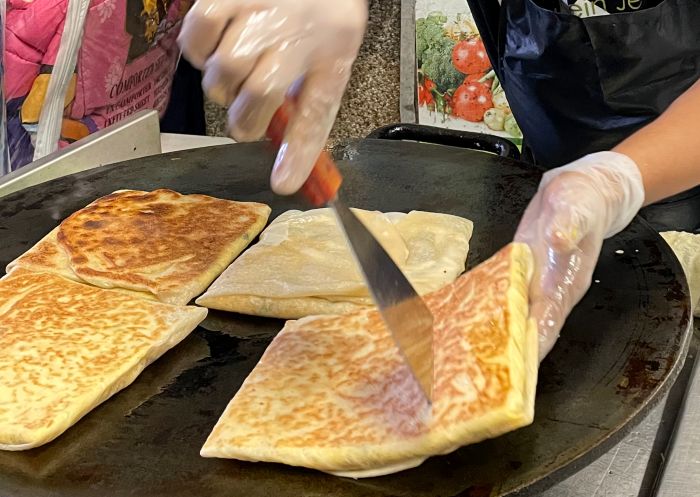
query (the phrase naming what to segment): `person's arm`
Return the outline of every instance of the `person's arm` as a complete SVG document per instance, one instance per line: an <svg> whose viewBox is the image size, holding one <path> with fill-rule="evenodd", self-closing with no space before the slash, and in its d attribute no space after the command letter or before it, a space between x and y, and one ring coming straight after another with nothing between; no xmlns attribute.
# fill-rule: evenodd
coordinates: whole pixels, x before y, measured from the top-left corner
<svg viewBox="0 0 700 497"><path fill-rule="evenodd" d="M645 192L645 204L650 204L686 190L700 184L700 81L698 81L680 97L656 120L625 140L613 150L631 158L639 168L644 182Z"/></svg>
<svg viewBox="0 0 700 497"><path fill-rule="evenodd" d="M625 140L612 150L589 155L570 164L545 173L538 191L530 203L517 230L515 241L527 243L533 253L534 273L530 288L530 315L537 323L540 340L540 360L551 350L568 315L588 290L604 239L614 235L626 227L641 207L689 189L700 184L700 142L697 131L700 127L700 81L673 103L662 116Z"/></svg>

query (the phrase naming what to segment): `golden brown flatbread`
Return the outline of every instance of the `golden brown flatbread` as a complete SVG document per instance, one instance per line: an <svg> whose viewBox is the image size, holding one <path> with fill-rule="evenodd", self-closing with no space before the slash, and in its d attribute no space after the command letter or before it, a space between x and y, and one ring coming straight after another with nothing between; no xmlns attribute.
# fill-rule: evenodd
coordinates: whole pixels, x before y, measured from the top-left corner
<svg viewBox="0 0 700 497"><path fill-rule="evenodd" d="M513 243L448 286L425 298L434 316L435 377L432 409L426 403L377 311L365 310L342 316L309 317L290 323L278 334L224 412L200 452L203 456L284 463L352 477L377 476L416 466L430 456L448 453L459 447L499 435L532 423L537 369L537 332L534 322L528 319L528 286L532 271L532 257L527 245Z"/></svg>
<svg viewBox="0 0 700 497"><path fill-rule="evenodd" d="M59 245L57 239L57 234L60 227L56 227L37 243L28 251L10 263L5 270L9 273L17 268L38 272L49 272L76 281L81 281L71 268L70 261L66 253Z"/></svg>
<svg viewBox="0 0 700 497"><path fill-rule="evenodd" d="M372 306L372 299L331 209L316 209L308 211L288 211L273 221L260 236L260 241L235 260L196 302L200 305L214 309L276 318L295 319L309 315L341 314ZM452 215L418 211L407 213L386 213L353 209L390 255L421 295L434 291L453 281L464 271L473 226L471 221Z"/></svg>
<svg viewBox="0 0 700 497"><path fill-rule="evenodd" d="M64 250L59 245L56 237L60 227L56 227L28 251L24 254L10 263L7 267L7 271L16 274L20 272L47 272L78 282L87 283L80 279L71 268L70 261ZM149 300L157 301L156 296L150 293L136 291L119 288L112 289L121 292Z"/></svg>
<svg viewBox="0 0 700 497"><path fill-rule="evenodd" d="M75 282L53 274L33 272L19 268L0 280L0 450L24 450L44 444L57 437L92 409L128 385L151 363L187 336L206 316L206 308L175 306L149 301L118 291L106 290Z"/></svg>
<svg viewBox="0 0 700 497"><path fill-rule="evenodd" d="M69 468L81 455L102 445L114 435L115 429L125 417L130 415L142 405L164 391L182 372L195 366L197 362L210 357L210 350L206 340L195 334L191 334L148 367L126 388L113 398L97 407L68 430L61 435L60 443L43 445L40 449L20 452L0 451L0 466L7 470L37 479L49 478L55 475L65 475Z"/></svg>
<svg viewBox="0 0 700 497"><path fill-rule="evenodd" d="M15 267L53 273L104 288L118 288L152 294L161 302L184 305L201 293L262 230L269 216L270 208L264 204L224 200L202 195L183 195L173 191L162 189L149 192L123 190L99 199L70 216L29 251L8 266L8 271Z"/></svg>

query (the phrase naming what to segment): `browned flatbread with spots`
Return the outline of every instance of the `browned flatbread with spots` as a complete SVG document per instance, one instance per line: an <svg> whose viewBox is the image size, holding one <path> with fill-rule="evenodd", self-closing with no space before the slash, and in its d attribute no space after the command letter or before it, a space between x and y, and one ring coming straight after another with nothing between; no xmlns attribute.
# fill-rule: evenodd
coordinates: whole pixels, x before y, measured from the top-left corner
<svg viewBox="0 0 700 497"><path fill-rule="evenodd" d="M151 294L162 302L183 305L201 293L262 230L270 214L270 208L264 204L224 200L202 195L183 195L173 191L162 189L149 192L124 190L99 199L69 217L28 252L10 264L8 270L16 267L59 274L78 281L82 281L104 288L118 288Z"/></svg>
<svg viewBox="0 0 700 497"><path fill-rule="evenodd" d="M151 363L182 340L205 318L207 310L191 306L174 306L151 301L119 291L107 290L68 280L60 276L26 270L19 268L0 280L0 450L24 450L44 444L57 437L95 407L129 384Z"/></svg>
<svg viewBox="0 0 700 497"><path fill-rule="evenodd" d="M228 406L200 451L203 456L274 462L307 467L345 476L366 477L391 473L421 464L429 456L448 453L458 448L532 423L537 372L537 332L534 323L528 319L528 287L532 269L532 257L527 245L513 243L448 286L425 297L434 317L435 377L432 408L427 405L377 311L366 310L342 316L317 316L286 323Z"/></svg>

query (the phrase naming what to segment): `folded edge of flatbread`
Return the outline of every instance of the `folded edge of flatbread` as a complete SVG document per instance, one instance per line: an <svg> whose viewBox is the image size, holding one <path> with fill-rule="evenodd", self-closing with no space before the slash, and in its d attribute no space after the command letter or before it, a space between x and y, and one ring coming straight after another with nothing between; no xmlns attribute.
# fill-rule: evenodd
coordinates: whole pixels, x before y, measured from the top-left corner
<svg viewBox="0 0 700 497"><path fill-rule="evenodd" d="M260 203L225 200L198 194L185 195L169 190L162 189L149 192L121 190L100 198L74 213L27 251L7 265L7 273L16 268L53 273L76 281L89 283L102 288L119 289L174 305L185 305L204 291L265 227L271 211L270 207Z"/></svg>
<svg viewBox="0 0 700 497"><path fill-rule="evenodd" d="M425 298L435 317L435 379L432 409L427 406L377 312L365 310L342 316L315 316L288 323L277 336L225 410L201 450L201 456L280 463L311 468L342 476L358 478L384 475L417 466L430 456L449 453L462 446L500 435L532 423L538 362L536 325L528 316L528 288L533 266L530 249L524 244L511 244L446 287Z"/></svg>
<svg viewBox="0 0 700 497"><path fill-rule="evenodd" d="M250 248L231 264L195 302L208 308L251 315L285 319L297 319L311 315L327 315L344 314L373 306L370 295L331 210L325 208L308 211L287 211L274 220L263 232L258 243ZM465 269L473 225L471 221L454 215L419 211L404 213L386 213L353 209L404 272L419 293L423 295L436 290L455 280Z"/></svg>
<svg viewBox="0 0 700 497"><path fill-rule="evenodd" d="M700 235L686 232L662 232L661 235L671 248L678 259L683 269L688 282L691 296L691 306L696 317L700 317Z"/></svg>
<svg viewBox="0 0 700 497"><path fill-rule="evenodd" d="M192 306L174 306L146 300L124 292L102 289L69 280L54 274L34 272L18 268L0 279L0 450L26 450L52 441L94 408L130 384L150 364L189 335L206 316L208 310Z"/></svg>
<svg viewBox="0 0 700 497"><path fill-rule="evenodd" d="M18 274L22 272L43 272L56 275L80 283L89 284L76 275L72 269L67 255L57 242L58 226L52 230L27 251L8 264L6 268L6 273ZM156 296L150 293L120 288L110 288L113 290L148 300L157 301Z"/></svg>

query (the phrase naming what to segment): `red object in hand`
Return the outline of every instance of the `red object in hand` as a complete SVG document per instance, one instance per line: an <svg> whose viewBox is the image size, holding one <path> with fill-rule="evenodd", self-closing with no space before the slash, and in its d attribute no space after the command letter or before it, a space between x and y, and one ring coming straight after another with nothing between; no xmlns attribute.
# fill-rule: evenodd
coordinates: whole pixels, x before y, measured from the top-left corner
<svg viewBox="0 0 700 497"><path fill-rule="evenodd" d="M309 177L300 190L304 196L313 206L318 207L326 204L336 198L339 189L342 183L342 177L334 162L330 156L326 151L322 151Z"/></svg>
<svg viewBox="0 0 700 497"><path fill-rule="evenodd" d="M315 207L322 206L335 199L343 180L340 172L328 152L322 150L309 177L301 188L302 195ZM288 98L274 115L267 131L267 135L275 146L279 148L283 142L284 136L289 120L289 116L293 110L293 102Z"/></svg>

